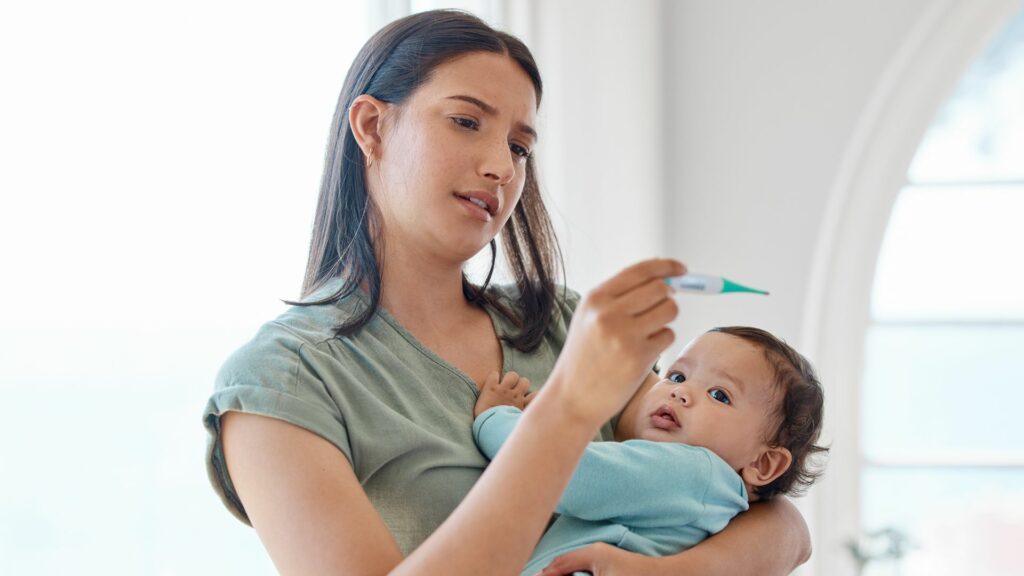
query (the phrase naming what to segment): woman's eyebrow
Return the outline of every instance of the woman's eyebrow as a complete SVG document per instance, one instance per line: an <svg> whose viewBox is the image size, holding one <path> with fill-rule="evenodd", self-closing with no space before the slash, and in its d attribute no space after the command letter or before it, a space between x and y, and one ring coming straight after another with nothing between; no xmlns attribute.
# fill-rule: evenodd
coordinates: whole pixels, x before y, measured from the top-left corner
<svg viewBox="0 0 1024 576"><path fill-rule="evenodd" d="M477 98L466 95L454 95L447 98L449 99L464 101L479 107L485 113L492 116L498 115L498 110L489 104ZM531 136L535 141L538 140L538 134L532 127L524 123L520 122L515 126L518 130Z"/></svg>

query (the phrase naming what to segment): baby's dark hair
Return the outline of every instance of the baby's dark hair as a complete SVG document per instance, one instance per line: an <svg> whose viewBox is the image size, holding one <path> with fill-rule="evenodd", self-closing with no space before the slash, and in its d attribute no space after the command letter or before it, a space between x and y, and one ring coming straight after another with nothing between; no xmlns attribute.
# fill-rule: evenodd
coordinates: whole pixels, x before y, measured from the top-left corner
<svg viewBox="0 0 1024 576"><path fill-rule="evenodd" d="M783 341L766 331L750 327L718 327L708 331L727 334L745 340L761 349L774 372L774 384L783 395L776 409L777 429L767 437L768 445L785 448L791 453L793 459L789 468L779 477L765 486L754 488L760 500L768 499L779 493L796 496L802 495L823 472L823 464L819 464L816 457L828 452L827 448L815 444L821 432L823 416L823 389L811 364L799 353Z"/></svg>

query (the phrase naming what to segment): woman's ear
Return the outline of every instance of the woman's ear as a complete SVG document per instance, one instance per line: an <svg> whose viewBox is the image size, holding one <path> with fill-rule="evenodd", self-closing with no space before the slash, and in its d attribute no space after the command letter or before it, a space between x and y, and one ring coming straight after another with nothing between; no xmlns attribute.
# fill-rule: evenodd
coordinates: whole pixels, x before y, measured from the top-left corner
<svg viewBox="0 0 1024 576"><path fill-rule="evenodd" d="M355 99L348 110L348 120L355 139L366 159L367 166L372 165L381 143L382 119L389 104L379 100L367 94L362 94Z"/></svg>
<svg viewBox="0 0 1024 576"><path fill-rule="evenodd" d="M782 475L790 466L792 462L792 455L788 449L778 446L765 448L758 457L740 470L742 478L747 484L758 487L767 485Z"/></svg>

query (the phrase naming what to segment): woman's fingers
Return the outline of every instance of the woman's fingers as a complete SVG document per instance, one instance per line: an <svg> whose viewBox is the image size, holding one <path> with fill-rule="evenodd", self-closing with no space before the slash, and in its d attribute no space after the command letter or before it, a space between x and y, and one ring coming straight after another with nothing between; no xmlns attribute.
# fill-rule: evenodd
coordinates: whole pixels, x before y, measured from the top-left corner
<svg viewBox="0 0 1024 576"><path fill-rule="evenodd" d="M638 321L652 332L674 320L677 316L679 311L678 305L674 299L669 298L661 301L654 306L637 316Z"/></svg>
<svg viewBox="0 0 1024 576"><path fill-rule="evenodd" d="M635 264L625 269L603 283L597 290L613 298L620 296L649 281L656 278L661 279L685 274L687 268L682 263L674 259L650 259Z"/></svg>
<svg viewBox="0 0 1024 576"><path fill-rule="evenodd" d="M586 572L597 576L648 574L650 566L645 564L650 559L642 555L627 551L603 542L600 542L573 550L555 559L536 576L564 576L581 572Z"/></svg>
<svg viewBox="0 0 1024 576"><path fill-rule="evenodd" d="M644 347L651 344L650 338L678 316L679 307L674 298L670 295L670 288L662 282L655 280L650 288L646 287L642 289L648 293L642 297L637 290L635 302L630 297L631 305L629 309L638 311L628 315L628 319L621 328L622 334L631 333L643 339L642 343ZM662 287L656 284L661 284L668 292L662 292Z"/></svg>
<svg viewBox="0 0 1024 576"><path fill-rule="evenodd" d="M675 338L674 331L666 327L649 336L649 340L652 346L657 349L662 351L669 347L674 342Z"/></svg>
<svg viewBox="0 0 1024 576"><path fill-rule="evenodd" d="M602 556L603 549L596 544L576 549L553 559L537 576L568 576L581 571L586 571L597 575Z"/></svg>
<svg viewBox="0 0 1024 576"><path fill-rule="evenodd" d="M671 300L673 296L673 290L661 277L649 280L631 291L621 296L623 311L633 315L640 315L667 300Z"/></svg>

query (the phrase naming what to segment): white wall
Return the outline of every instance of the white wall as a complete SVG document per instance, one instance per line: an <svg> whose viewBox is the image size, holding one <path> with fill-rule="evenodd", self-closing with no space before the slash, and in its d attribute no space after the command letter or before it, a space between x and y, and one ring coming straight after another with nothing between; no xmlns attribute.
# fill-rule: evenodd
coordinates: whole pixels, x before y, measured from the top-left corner
<svg viewBox="0 0 1024 576"><path fill-rule="evenodd" d="M769 301L754 298L706 299L687 311L689 321L682 332L695 333L716 324L757 324L798 345L810 269L828 196L857 123L878 81L929 0L826 2L799 0L765 3L729 0L716 2L668 2L667 49L672 56L666 70L672 103L668 108L671 129L668 140L676 169L669 176L672 225L671 246L699 268L736 276L773 291Z"/></svg>
<svg viewBox="0 0 1024 576"><path fill-rule="evenodd" d="M683 341L716 324L755 323L793 341L799 337L808 275L827 197L855 126L880 75L929 0L830 2L803 0L763 3L738 1L690 2L642 0L635 2L564 0L534 3L536 33L532 41L547 85L542 111L542 176L563 221L570 285L586 289L633 260L661 254L679 257L698 270L722 274L774 292L769 300L750 297L688 298L678 331Z"/></svg>
<svg viewBox="0 0 1024 576"><path fill-rule="evenodd" d="M663 188L662 47L657 27L663 8L658 0L638 0L627 3L614 0L534 2L529 43L538 61L546 85L539 118L540 143L538 149L542 187L552 201L548 203L565 252L568 284L582 292L631 262L664 253L664 236L660 221Z"/></svg>

